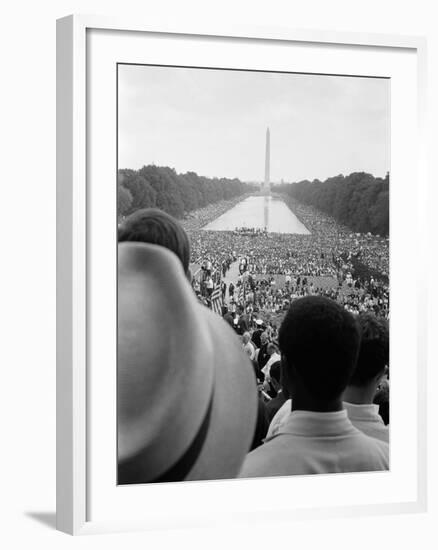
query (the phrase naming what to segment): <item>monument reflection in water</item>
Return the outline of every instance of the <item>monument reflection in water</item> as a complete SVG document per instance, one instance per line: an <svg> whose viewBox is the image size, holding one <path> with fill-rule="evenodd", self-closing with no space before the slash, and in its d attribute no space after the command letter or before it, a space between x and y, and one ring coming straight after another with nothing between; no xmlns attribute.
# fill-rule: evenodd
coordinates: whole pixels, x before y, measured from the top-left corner
<svg viewBox="0 0 438 550"><path fill-rule="evenodd" d="M311 234L308 230L298 219L281 198L271 197L270 165L270 130L268 127L266 131L265 152L265 174L264 181L261 188L261 195L255 196L251 196L239 203L212 222L205 226L203 230L229 231L243 227L265 229L269 232L279 233L300 234Z"/></svg>
<svg viewBox="0 0 438 550"><path fill-rule="evenodd" d="M232 208L204 227L203 230L231 231L239 227L258 228L262 229L266 228L268 232L282 233L311 234L308 230L288 207L283 200L270 196L250 196Z"/></svg>

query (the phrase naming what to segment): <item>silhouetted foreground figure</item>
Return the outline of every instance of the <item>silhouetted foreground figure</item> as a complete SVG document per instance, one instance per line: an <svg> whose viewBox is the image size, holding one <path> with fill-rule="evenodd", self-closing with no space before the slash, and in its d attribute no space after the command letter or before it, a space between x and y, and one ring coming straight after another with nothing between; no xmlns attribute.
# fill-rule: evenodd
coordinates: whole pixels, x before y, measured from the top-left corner
<svg viewBox="0 0 438 550"><path fill-rule="evenodd" d="M253 439L257 413L257 392L252 365L242 349L239 340L225 321L198 303L176 256L161 246L129 242L119 244L118 289L118 366L117 389L118 433L118 484L205 479L236 478Z"/></svg>
<svg viewBox="0 0 438 550"><path fill-rule="evenodd" d="M292 412L283 423L278 433L248 455L239 477L247 477L344 472L356 472L388 469L389 444L367 436L352 425L342 404L342 395L355 368L360 342L360 330L355 318L338 304L327 298L313 296L296 300L291 306L280 328L279 342L282 355L283 383L292 398Z"/></svg>
<svg viewBox="0 0 438 550"><path fill-rule="evenodd" d="M179 222L170 215L161 210L152 208L138 210L125 219L118 229L118 242L140 242L159 245L164 247L176 254L182 263L185 273L189 276L190 250L190 241L185 231Z"/></svg>

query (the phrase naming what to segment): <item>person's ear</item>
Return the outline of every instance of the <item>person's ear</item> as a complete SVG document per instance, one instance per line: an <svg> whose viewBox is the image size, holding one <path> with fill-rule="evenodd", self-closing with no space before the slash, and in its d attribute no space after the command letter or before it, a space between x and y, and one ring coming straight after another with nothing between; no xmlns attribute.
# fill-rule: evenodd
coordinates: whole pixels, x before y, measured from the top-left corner
<svg viewBox="0 0 438 550"><path fill-rule="evenodd" d="M381 382L382 382L388 371L387 367L384 368L384 369L377 374L374 378L374 381L377 388Z"/></svg>

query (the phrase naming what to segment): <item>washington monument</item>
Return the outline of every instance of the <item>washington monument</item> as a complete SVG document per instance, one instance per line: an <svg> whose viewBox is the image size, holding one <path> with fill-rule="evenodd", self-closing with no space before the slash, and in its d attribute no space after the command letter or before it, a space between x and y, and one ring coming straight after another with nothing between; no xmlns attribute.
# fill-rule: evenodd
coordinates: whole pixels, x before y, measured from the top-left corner
<svg viewBox="0 0 438 550"><path fill-rule="evenodd" d="M262 190L263 194L270 194L270 131L268 126L266 133L266 140L265 163L265 175L264 182Z"/></svg>

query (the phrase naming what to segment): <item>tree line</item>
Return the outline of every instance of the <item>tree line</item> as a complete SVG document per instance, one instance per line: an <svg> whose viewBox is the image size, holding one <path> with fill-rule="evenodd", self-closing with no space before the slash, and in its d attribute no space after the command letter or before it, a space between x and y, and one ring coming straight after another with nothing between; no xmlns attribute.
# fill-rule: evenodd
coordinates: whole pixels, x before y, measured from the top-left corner
<svg viewBox="0 0 438 550"><path fill-rule="evenodd" d="M147 165L138 170L126 169L119 169L118 174L118 217L125 216L140 208L155 207L163 210L177 218L182 218L186 213L224 199L230 199L250 191L254 190L253 186L245 183L236 178L232 179L226 178L209 178L199 175L194 172L188 172L184 174L177 174L174 168L151 165Z"/></svg>
<svg viewBox="0 0 438 550"><path fill-rule="evenodd" d="M291 184L284 184L276 187L279 191L287 193L294 198L303 203L314 207L336 219L340 223L345 225L355 232L376 234L384 236L389 236L389 174L384 178L376 178L372 175L364 172L357 172L346 176L340 175L329 178L324 181L316 180L311 181L305 180Z"/></svg>

